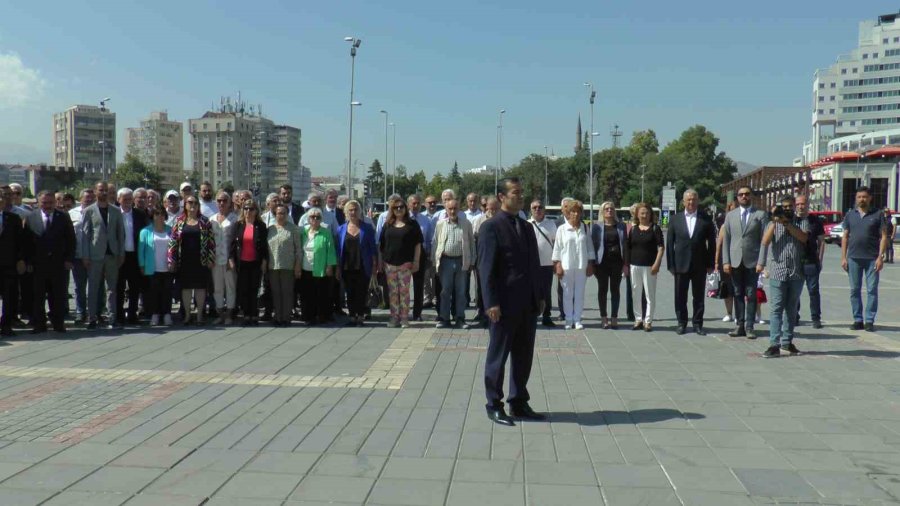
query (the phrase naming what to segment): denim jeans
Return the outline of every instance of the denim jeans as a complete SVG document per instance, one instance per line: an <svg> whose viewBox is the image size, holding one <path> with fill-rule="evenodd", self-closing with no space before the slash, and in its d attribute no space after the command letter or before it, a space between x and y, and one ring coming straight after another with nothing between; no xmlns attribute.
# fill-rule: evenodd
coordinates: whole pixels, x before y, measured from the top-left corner
<svg viewBox="0 0 900 506"><path fill-rule="evenodd" d="M858 259L849 258L848 261L848 271L850 282L850 299L853 318L854 322L861 322L874 323L877 311L878 303L878 292L879 274L875 270L875 266L876 260ZM865 276L867 296L864 316L861 294L861 288L863 276Z"/></svg>
<svg viewBox="0 0 900 506"><path fill-rule="evenodd" d="M462 257L452 258L441 256L438 270L441 282L440 305L439 315L442 321L451 322L451 297L454 299L455 307L453 312L456 319L465 319L466 293L466 277L469 273L462 269Z"/></svg>
<svg viewBox="0 0 900 506"><path fill-rule="evenodd" d="M87 270L84 266L82 261L79 257L73 263L72 275L74 280L74 284L76 316L86 318L88 314L87 299L87 288L88 274Z"/></svg>
<svg viewBox="0 0 900 506"><path fill-rule="evenodd" d="M784 281L769 279L770 292L768 296L770 306L770 346L787 345L791 343L794 335L794 328L797 316L797 306L804 283L803 279Z"/></svg>

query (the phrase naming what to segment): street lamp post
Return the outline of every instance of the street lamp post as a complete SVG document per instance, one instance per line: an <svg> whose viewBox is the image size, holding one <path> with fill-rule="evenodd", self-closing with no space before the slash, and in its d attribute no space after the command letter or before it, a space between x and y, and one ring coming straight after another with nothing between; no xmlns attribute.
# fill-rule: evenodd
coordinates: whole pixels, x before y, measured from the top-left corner
<svg viewBox="0 0 900 506"><path fill-rule="evenodd" d="M379 112L384 115L384 145L385 153L383 171L383 201L386 205L388 196L387 193L387 178L388 156L388 126L389 112L383 109Z"/></svg>
<svg viewBox="0 0 900 506"><path fill-rule="evenodd" d="M501 109L498 114L499 120L497 131L497 166L495 169L495 196L499 190L499 173L501 169L502 163L502 121L503 115L506 111L505 109Z"/></svg>
<svg viewBox="0 0 900 506"><path fill-rule="evenodd" d="M357 51L361 44L361 39L350 36L344 38L345 41L350 42L351 46L350 50L351 60L351 77L350 100L349 136L348 149L347 184L348 195L353 198L352 185L352 148L354 107L362 104L354 101L355 69L355 58Z"/></svg>
<svg viewBox="0 0 900 506"><path fill-rule="evenodd" d="M396 172L397 168L396 155L396 124L393 122L388 125L392 128L393 138L393 142L392 155L391 157L393 165L392 168L392 193L396 193Z"/></svg>
<svg viewBox="0 0 900 506"><path fill-rule="evenodd" d="M546 145L544 146L545 152L545 202L544 204L545 206L549 204L549 196L548 173L549 157L548 150L548 146Z"/></svg>
<svg viewBox="0 0 900 506"><path fill-rule="evenodd" d="M108 180L108 175L106 174L105 159L106 148L105 129L105 114L104 116L106 102L111 101L111 98L107 97L99 101L101 116L101 139L98 143L101 147L101 176L104 180Z"/></svg>
<svg viewBox="0 0 900 506"><path fill-rule="evenodd" d="M594 128L594 105L596 93L593 88L592 83L585 82L583 85L589 87L590 91L589 99L591 112L590 113L590 130L591 134L589 137L589 174L590 178L589 187L589 215L592 222L593 222L593 214L594 210L593 206L594 188L593 154L593 140L595 135Z"/></svg>
<svg viewBox="0 0 900 506"><path fill-rule="evenodd" d="M641 167L641 202L645 202L644 197L644 189L645 173L646 165L642 164Z"/></svg>

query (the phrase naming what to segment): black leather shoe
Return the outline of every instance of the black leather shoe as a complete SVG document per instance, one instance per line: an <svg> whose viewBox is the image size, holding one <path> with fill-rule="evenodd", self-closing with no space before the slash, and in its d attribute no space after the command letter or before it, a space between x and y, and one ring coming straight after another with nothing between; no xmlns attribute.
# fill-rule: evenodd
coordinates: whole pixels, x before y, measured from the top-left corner
<svg viewBox="0 0 900 506"><path fill-rule="evenodd" d="M86 328L90 330L94 330L98 328L98 324L97 321L91 321L87 324Z"/></svg>
<svg viewBox="0 0 900 506"><path fill-rule="evenodd" d="M4 329L0 329L0 336L5 337L14 337L15 335L14 331L10 328L2 328Z"/></svg>
<svg viewBox="0 0 900 506"><path fill-rule="evenodd" d="M536 412L526 403L519 403L515 404L510 404L510 412L513 417L521 419L534 420L546 420L545 416Z"/></svg>
<svg viewBox="0 0 900 506"><path fill-rule="evenodd" d="M676 328L675 332L677 335L681 335L685 334L686 330L686 326L684 325L678 325Z"/></svg>
<svg viewBox="0 0 900 506"><path fill-rule="evenodd" d="M850 330L863 330L864 326L863 322L859 321L855 322L851 325Z"/></svg>
<svg viewBox="0 0 900 506"><path fill-rule="evenodd" d="M696 326L693 326L693 331L698 335L703 336L707 335L705 331L704 331L702 327L698 326L694 325Z"/></svg>
<svg viewBox="0 0 900 506"><path fill-rule="evenodd" d="M819 320L814 320L812 323L812 327L815 329L822 329L823 327L823 325L821 321Z"/></svg>
<svg viewBox="0 0 900 506"><path fill-rule="evenodd" d="M873 332L875 331L874 324L873 322L868 322L864 324L864 330L868 332Z"/></svg>
<svg viewBox="0 0 900 506"><path fill-rule="evenodd" d="M556 325L550 317L542 319L542 325L546 327L555 327Z"/></svg>
<svg viewBox="0 0 900 506"><path fill-rule="evenodd" d="M757 336L754 329L752 328L746 328L745 330L746 338L752 340L756 340Z"/></svg>
<svg viewBox="0 0 900 506"><path fill-rule="evenodd" d="M41 334L47 332L48 328L45 326L37 326L30 331L31 334Z"/></svg>
<svg viewBox="0 0 900 506"><path fill-rule="evenodd" d="M729 338L730 337L746 337L747 334L744 326L741 325L736 328L732 331L728 333Z"/></svg>
<svg viewBox="0 0 900 506"><path fill-rule="evenodd" d="M499 406L500 407L487 407L486 410L489 419L495 423L506 426L514 426L515 424L513 420L506 413L503 407Z"/></svg>
<svg viewBox="0 0 900 506"><path fill-rule="evenodd" d="M802 352L798 349L796 347L793 343L789 343L789 344L781 346L781 351L787 352L791 355L798 355Z"/></svg>
<svg viewBox="0 0 900 506"><path fill-rule="evenodd" d="M777 346L771 346L766 349L762 356L765 358L772 358L779 357L780 355L780 348Z"/></svg>

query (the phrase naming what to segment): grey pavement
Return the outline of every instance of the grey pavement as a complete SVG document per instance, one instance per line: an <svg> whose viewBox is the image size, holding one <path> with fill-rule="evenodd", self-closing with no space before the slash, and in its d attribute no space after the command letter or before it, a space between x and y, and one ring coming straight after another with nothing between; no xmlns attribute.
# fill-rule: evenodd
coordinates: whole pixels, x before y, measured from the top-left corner
<svg viewBox="0 0 900 506"><path fill-rule="evenodd" d="M888 265L882 279L877 333L848 331L850 321L847 280L837 261L837 247L830 247L822 277L825 330L801 326L796 342L803 356L761 359L768 340L728 338L722 301L707 299L707 336L674 335L671 275L661 273L656 331L632 332L626 321L616 331L599 329L595 282L590 283L585 331L539 330L530 389L534 409L548 414L549 420L501 428L485 417L482 372L487 335L483 330L436 330L423 323L405 331L383 327L384 315L376 311L377 322L366 328L174 328L165 332L140 326L120 332L75 330L62 339L52 334L5 341L0 349L0 505L378 505L607 505L900 504L900 278L900 266Z"/></svg>

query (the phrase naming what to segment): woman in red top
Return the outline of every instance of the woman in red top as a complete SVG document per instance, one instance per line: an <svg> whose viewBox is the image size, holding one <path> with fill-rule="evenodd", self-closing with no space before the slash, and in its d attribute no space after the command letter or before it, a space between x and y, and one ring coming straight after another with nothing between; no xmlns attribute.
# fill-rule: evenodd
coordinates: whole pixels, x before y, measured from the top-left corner
<svg viewBox="0 0 900 506"><path fill-rule="evenodd" d="M238 222L234 225L230 251L229 267L237 272L237 305L243 312L244 316L243 325L257 325L259 313L258 308L258 293L263 271L265 271L268 257L267 229L264 223L260 218L257 204L251 200L244 200L241 216Z"/></svg>

